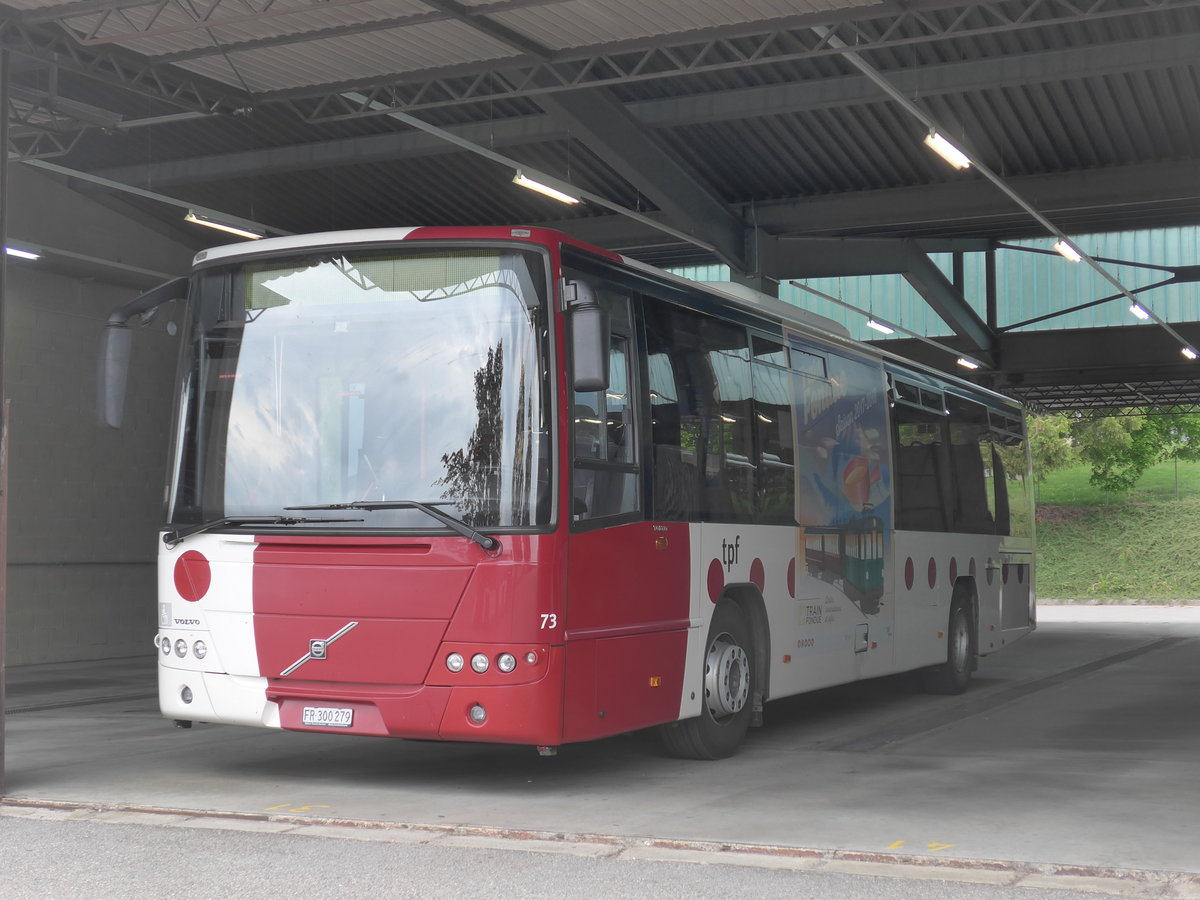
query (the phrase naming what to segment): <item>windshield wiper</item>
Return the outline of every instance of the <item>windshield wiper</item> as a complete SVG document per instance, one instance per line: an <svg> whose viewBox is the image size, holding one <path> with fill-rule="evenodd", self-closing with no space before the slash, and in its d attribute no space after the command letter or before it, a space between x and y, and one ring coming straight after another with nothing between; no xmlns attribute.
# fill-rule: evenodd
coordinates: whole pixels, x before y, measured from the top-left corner
<svg viewBox="0 0 1200 900"><path fill-rule="evenodd" d="M226 527L238 527L259 525L268 526L287 526L311 523L360 522L364 519L340 518L319 518L276 516L263 517L236 516L222 518L165 532L161 538L168 549L172 549L188 537Z"/></svg>
<svg viewBox="0 0 1200 900"><path fill-rule="evenodd" d="M477 543L485 550L491 552L500 548L500 542L495 538L475 530L465 522L437 508L437 505L451 501L432 501L399 500L395 501L356 501L341 503L306 506L285 507L285 509L300 511L329 510L357 510L372 511L398 509L417 509L435 519L457 533Z"/></svg>

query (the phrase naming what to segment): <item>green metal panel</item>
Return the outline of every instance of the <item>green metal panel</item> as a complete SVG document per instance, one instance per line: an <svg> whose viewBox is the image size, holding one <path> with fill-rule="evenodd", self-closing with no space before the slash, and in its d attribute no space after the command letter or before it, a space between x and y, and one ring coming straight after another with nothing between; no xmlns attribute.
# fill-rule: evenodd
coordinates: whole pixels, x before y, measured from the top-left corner
<svg viewBox="0 0 1200 900"><path fill-rule="evenodd" d="M1070 263L1060 257L999 248L996 253L999 328L1116 294L1116 288L1085 264ZM863 310L860 314L816 297L790 284L780 285L779 298L845 324L855 339L878 340L882 335L865 327L867 315L874 314L928 337L946 337L952 332L900 275L805 279L803 283ZM1200 226L1085 235L1071 240L1093 257L1166 267L1200 266ZM1156 288L1139 295L1140 302L1168 322L1200 321L1200 283L1185 283ZM1123 298L1025 327L1030 330L1085 328L1138 324L1129 312L1129 300ZM964 256L964 295L979 315L986 318L985 254L971 253ZM1171 272L1110 263L1105 266L1129 290L1170 278ZM729 280L729 269L723 265L672 270L683 276L697 280ZM952 255L936 253L930 258L952 278ZM1051 250L1052 238L1011 243L1040 250Z"/></svg>

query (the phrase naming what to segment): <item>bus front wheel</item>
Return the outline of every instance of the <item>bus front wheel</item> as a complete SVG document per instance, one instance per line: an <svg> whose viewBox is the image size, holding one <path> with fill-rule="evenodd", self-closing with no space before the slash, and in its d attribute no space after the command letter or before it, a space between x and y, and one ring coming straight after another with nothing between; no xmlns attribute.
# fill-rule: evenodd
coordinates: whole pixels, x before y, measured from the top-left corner
<svg viewBox="0 0 1200 900"><path fill-rule="evenodd" d="M704 694L700 716L662 726L661 734L668 753L679 758L713 760L729 757L735 753L744 739L752 717L754 690L754 648L752 632L745 616L734 603L727 601L716 606L710 627L704 660Z"/></svg>
<svg viewBox="0 0 1200 900"><path fill-rule="evenodd" d="M923 673L923 685L927 692L946 695L956 695L965 692L968 687L974 662L974 646L971 615L966 602L956 601L952 606L948 623L947 640L947 658L945 662Z"/></svg>

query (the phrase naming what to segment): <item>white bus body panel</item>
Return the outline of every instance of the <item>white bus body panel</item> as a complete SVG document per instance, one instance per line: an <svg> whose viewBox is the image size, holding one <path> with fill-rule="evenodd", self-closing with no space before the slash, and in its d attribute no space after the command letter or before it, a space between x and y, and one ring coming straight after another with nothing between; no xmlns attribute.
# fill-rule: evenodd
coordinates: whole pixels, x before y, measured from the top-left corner
<svg viewBox="0 0 1200 900"><path fill-rule="evenodd" d="M160 707L165 716L178 719L273 727L279 727L278 705L266 699L267 679L260 674L253 621L253 558L256 544L251 536L200 534L188 538L173 548L161 548L158 565L159 595L158 672ZM211 578L200 602L182 596L176 576L182 558L189 553L199 553L209 562L203 569ZM203 641L207 652L202 659L195 654L196 641ZM174 647L182 639L186 654L180 657ZM190 689L190 703L183 700L184 688ZM170 654L163 652L164 641L170 645Z"/></svg>

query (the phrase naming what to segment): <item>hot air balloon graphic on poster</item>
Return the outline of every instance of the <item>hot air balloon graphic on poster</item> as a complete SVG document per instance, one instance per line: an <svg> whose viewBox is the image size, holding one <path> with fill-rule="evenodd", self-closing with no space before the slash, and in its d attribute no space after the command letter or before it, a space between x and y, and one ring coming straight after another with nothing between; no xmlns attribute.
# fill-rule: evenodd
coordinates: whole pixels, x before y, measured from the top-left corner
<svg viewBox="0 0 1200 900"><path fill-rule="evenodd" d="M870 462L864 456L855 456L843 467L841 475L841 483L843 494L854 509L861 510L869 503L870 493Z"/></svg>

